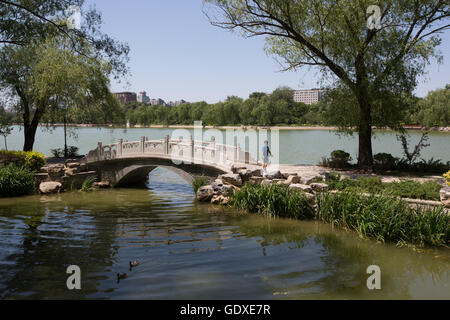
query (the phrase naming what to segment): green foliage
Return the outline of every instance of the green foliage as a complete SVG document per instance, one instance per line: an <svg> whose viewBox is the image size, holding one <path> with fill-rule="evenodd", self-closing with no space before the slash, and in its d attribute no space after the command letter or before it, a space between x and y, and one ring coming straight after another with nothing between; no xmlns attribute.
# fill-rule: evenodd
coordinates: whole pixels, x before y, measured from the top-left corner
<svg viewBox="0 0 450 320"><path fill-rule="evenodd" d="M195 193L197 193L197 192L200 187L208 185L210 182L208 178L204 177L196 177L193 182L192 185Z"/></svg>
<svg viewBox="0 0 450 320"><path fill-rule="evenodd" d="M34 171L38 171L41 167L45 165L46 161L44 155L41 153L34 151L32 152L25 152L25 166L30 169Z"/></svg>
<svg viewBox="0 0 450 320"><path fill-rule="evenodd" d="M91 192L93 190L93 186L96 180L96 179L92 177L87 177L82 184L80 191L83 192Z"/></svg>
<svg viewBox="0 0 450 320"><path fill-rule="evenodd" d="M67 149L68 157L70 158L79 156L78 152L79 150L79 148L75 146L68 146L68 151ZM55 149L51 149L51 151L52 155L56 158L64 158L65 152L64 148L59 148Z"/></svg>
<svg viewBox="0 0 450 320"><path fill-rule="evenodd" d="M4 138L5 148L7 151L7 136L10 135L13 130L12 126L11 115L6 112L3 107L0 107L0 133Z"/></svg>
<svg viewBox="0 0 450 320"><path fill-rule="evenodd" d="M375 155L374 156L374 169L378 171L384 171L393 170L396 166L396 158L391 155L392 154L384 153L379 153Z"/></svg>
<svg viewBox="0 0 450 320"><path fill-rule="evenodd" d="M113 74L114 64L108 57L116 56L119 52L111 53L111 56L98 56L99 50L85 43L77 51L69 50L74 41L63 36L49 36L44 40L30 43L25 46L18 46L6 45L0 49L0 89L9 90L19 102L16 109L23 119L24 132L34 132L38 125L44 121L51 122L62 115L66 115L71 108L77 108L78 112L93 108L111 110L111 104L118 104L117 100L113 98L109 88L110 81L109 76ZM33 149L34 136L25 134L24 150L29 151Z"/></svg>
<svg viewBox="0 0 450 320"><path fill-rule="evenodd" d="M336 150L331 153L331 157L329 158L323 158L321 163L319 164L326 167L328 167L337 169L341 169L350 168L351 166L350 162L352 161L352 158L349 153L346 152L342 150Z"/></svg>
<svg viewBox="0 0 450 320"><path fill-rule="evenodd" d="M214 104L207 104L206 102L186 103L179 106L152 106L144 104L130 103L125 106L126 112L126 116L132 125L173 125L178 124L191 125L196 121L201 120L204 125L220 126L233 125L258 125L262 126L281 125L293 125L306 124L308 121L306 117L310 107L302 103L294 103L292 89L283 87L277 89L269 96L262 93L255 93L250 95L249 99L243 100L237 97L228 97L225 101ZM319 120L313 124L322 124Z"/></svg>
<svg viewBox="0 0 450 320"><path fill-rule="evenodd" d="M330 223L335 226L358 232L362 237L373 238L378 241L385 242L410 243L419 245L442 246L447 246L450 239L450 216L446 213L442 207L431 209L411 208L403 201L395 198L374 196L368 197L354 193L344 193L340 194L324 194L319 197L318 201L317 218L324 222Z"/></svg>
<svg viewBox="0 0 450 320"><path fill-rule="evenodd" d="M425 73L426 67L432 59L440 60L441 56L437 49L441 42L442 25L448 17L449 5L448 1L421 0L419 4L411 5L411 0L386 0L378 3L383 13L382 24L389 27L368 29L368 16L367 8L375 3L369 0L327 1L315 1L305 0L291 1L269 0L262 1L206 0L216 11L209 16L213 24L229 30L240 30L245 37L258 36L266 37L266 53L276 56L285 66L284 70L295 70L305 67L315 66L322 74L325 79L337 79L332 86L338 94L329 100L337 107L331 110L335 117L330 117L342 128L357 129L359 133L359 147L358 166L368 167L373 165L371 134L373 126L388 126L392 128L399 128L409 102L415 100L410 97L417 84L417 79Z"/></svg>
<svg viewBox="0 0 450 320"><path fill-rule="evenodd" d="M37 182L33 171L28 168L18 166L11 164L0 168L0 197L13 197L27 195L32 193L35 189Z"/></svg>
<svg viewBox="0 0 450 320"><path fill-rule="evenodd" d="M449 126L450 122L450 87L447 86L446 88L434 91L429 92L427 96L423 99L419 99L418 105L415 111L411 116L411 122L419 123L427 127L442 126Z"/></svg>
<svg viewBox="0 0 450 320"><path fill-rule="evenodd" d="M35 151L30 152L18 151L14 151L0 150L0 160L5 164L14 164L19 167L23 166L33 171L38 171L41 167L45 165L46 161L43 154Z"/></svg>
<svg viewBox="0 0 450 320"><path fill-rule="evenodd" d="M293 190L283 185L263 185L259 184L255 185L247 184L242 188L235 192L230 200L230 204L239 209L248 211L252 213L257 213L272 216L287 218L306 219L310 219L314 218L314 208L312 203L302 192Z"/></svg>

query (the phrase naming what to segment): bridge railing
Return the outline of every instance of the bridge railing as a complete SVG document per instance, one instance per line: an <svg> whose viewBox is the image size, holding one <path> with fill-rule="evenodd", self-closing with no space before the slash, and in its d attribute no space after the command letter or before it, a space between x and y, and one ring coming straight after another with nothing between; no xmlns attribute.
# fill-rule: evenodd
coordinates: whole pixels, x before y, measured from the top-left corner
<svg viewBox="0 0 450 320"><path fill-rule="evenodd" d="M250 153L242 149L239 144L229 145L216 143L214 138L210 141L202 141L190 139L172 139L167 135L163 140L149 140L145 137L141 137L140 141L126 141L119 139L117 143L106 145L99 142L97 148L89 152L85 159L88 162L94 162L110 160L130 157L149 156L163 157L165 158L170 157L175 161L180 161L192 163L203 163L227 165L236 164L255 164L258 162L251 157Z"/></svg>

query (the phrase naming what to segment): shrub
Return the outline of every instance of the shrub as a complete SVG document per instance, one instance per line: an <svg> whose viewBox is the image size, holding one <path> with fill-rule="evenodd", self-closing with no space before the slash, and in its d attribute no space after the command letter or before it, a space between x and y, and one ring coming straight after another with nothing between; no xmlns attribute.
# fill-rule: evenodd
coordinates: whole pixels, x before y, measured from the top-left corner
<svg viewBox="0 0 450 320"><path fill-rule="evenodd" d="M45 158L43 154L35 151L31 152L17 151L12 151L0 150L0 158L2 162L6 165L13 164L18 167L22 167L23 166L31 170L36 171L40 169L46 162Z"/></svg>
<svg viewBox="0 0 450 320"><path fill-rule="evenodd" d="M313 204L302 192L293 190L284 185L263 185L259 184L255 185L247 184L244 187L234 193L230 200L230 204L239 209L248 211L252 213L256 213L286 218L307 219L313 219L315 215Z"/></svg>
<svg viewBox="0 0 450 320"><path fill-rule="evenodd" d="M342 150L336 150L331 153L331 157L329 158L322 158L320 165L327 167L338 169L342 169L346 168L351 167L350 161L351 163L352 159L352 158L349 153L346 152Z"/></svg>
<svg viewBox="0 0 450 320"><path fill-rule="evenodd" d="M34 175L33 171L25 167L21 167L11 164L4 167L0 168L0 197L12 197L25 195L30 194L34 191L37 183L36 179Z"/></svg>
<svg viewBox="0 0 450 320"><path fill-rule="evenodd" d="M421 245L446 246L450 238L450 217L442 207L431 209L411 208L405 202L400 199L382 196L375 196L367 197L354 193L342 193L340 194L323 194L318 198L317 219L339 227L358 232L363 237L373 238L382 242L391 241L399 243L411 243Z"/></svg>
<svg viewBox="0 0 450 320"><path fill-rule="evenodd" d="M44 155L41 153L34 151L32 152L26 152L25 157L25 166L30 169L34 171L38 171L41 167L45 165L46 161Z"/></svg>
<svg viewBox="0 0 450 320"><path fill-rule="evenodd" d="M375 170L384 171L392 170L396 168L397 159L390 154L386 153L379 153L375 155L374 156L374 164Z"/></svg>
<svg viewBox="0 0 450 320"><path fill-rule="evenodd" d="M444 177L446 180L447 185L450 186L450 169L445 175L444 173Z"/></svg>
<svg viewBox="0 0 450 320"><path fill-rule="evenodd" d="M195 178L192 184L194 191L196 194L197 192L200 187L208 185L210 182L208 178L204 177L198 177L196 178Z"/></svg>

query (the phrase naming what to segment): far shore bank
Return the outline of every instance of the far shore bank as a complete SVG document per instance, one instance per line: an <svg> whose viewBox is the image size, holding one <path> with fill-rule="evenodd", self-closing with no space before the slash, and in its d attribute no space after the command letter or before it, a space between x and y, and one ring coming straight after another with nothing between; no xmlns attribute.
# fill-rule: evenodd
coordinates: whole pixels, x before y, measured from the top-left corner
<svg viewBox="0 0 450 320"><path fill-rule="evenodd" d="M338 131L339 127L327 126L203 126L204 129L214 129L225 130L229 129L240 130L269 130L292 131L309 131L313 130L334 131ZM68 127L89 128L101 127L104 128L113 128L146 129L144 128L153 129L194 129L195 125L139 125L131 126L107 124L100 125L94 124L67 124ZM416 131L426 131L450 133L450 127L438 127L428 128L416 125L407 125L403 127L407 130ZM374 130L379 131L395 131L389 128L381 128L373 127ZM49 127L63 127L65 124L54 124ZM47 125L40 125L43 127Z"/></svg>

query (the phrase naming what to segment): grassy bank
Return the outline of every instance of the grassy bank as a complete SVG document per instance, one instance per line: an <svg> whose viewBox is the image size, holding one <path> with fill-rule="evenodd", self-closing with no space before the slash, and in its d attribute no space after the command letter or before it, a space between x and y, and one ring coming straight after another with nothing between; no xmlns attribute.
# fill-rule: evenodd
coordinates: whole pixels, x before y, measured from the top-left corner
<svg viewBox="0 0 450 320"><path fill-rule="evenodd" d="M450 239L450 217L443 208L412 208L400 199L386 196L375 196L367 197L354 192L347 192L340 194L323 194L318 197L317 206L301 192L292 190L283 185L246 185L240 190L235 192L231 199L230 204L238 209L254 213L285 218L304 219L316 219L323 222L330 223L334 226L357 232L362 237L375 239L381 242L409 243L421 246L448 246Z"/></svg>
<svg viewBox="0 0 450 320"><path fill-rule="evenodd" d="M335 190L351 192L359 192L375 194L382 194L387 196L418 199L440 201L440 189L443 187L435 181L429 181L422 183L412 180L402 180L398 182L382 183L381 177L373 177L354 179L346 178L342 180L339 174L332 174L328 183L330 190Z"/></svg>

